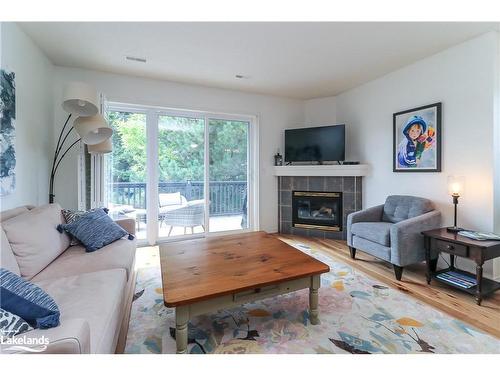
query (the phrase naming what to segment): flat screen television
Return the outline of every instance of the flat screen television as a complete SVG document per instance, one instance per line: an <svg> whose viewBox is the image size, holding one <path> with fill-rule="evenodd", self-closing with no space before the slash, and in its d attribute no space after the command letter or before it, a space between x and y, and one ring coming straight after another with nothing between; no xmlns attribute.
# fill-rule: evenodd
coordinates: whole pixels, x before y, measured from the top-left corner
<svg viewBox="0 0 500 375"><path fill-rule="evenodd" d="M326 126L306 128L290 129L285 130L285 162L317 162L322 163L328 161L345 161L345 125L335 125L333 126Z"/></svg>

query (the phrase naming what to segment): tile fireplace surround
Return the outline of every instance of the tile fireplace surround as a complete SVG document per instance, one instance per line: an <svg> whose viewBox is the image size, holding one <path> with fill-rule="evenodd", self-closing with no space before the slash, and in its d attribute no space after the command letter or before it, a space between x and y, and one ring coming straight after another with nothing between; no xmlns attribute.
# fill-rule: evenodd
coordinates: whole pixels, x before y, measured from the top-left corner
<svg viewBox="0 0 500 375"><path fill-rule="evenodd" d="M303 236L309 236L322 238L339 239L346 239L346 231L347 215L362 208L362 177L346 176L278 176L279 202L279 232L285 234L293 234ZM296 228L292 226L292 191L333 192L338 192L342 193L343 199L342 205L343 209L342 227L342 231L330 231L314 229Z"/></svg>

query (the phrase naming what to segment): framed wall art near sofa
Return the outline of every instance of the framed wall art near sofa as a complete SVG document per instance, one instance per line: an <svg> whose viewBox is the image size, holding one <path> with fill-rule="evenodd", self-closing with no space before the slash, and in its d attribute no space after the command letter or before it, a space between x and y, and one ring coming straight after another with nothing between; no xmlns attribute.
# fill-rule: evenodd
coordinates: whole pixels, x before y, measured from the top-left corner
<svg viewBox="0 0 500 375"><path fill-rule="evenodd" d="M441 103L432 104L399 112L393 114L393 172L441 172Z"/></svg>
<svg viewBox="0 0 500 375"><path fill-rule="evenodd" d="M0 196L4 196L12 193L15 189L16 184L15 173L16 162L15 145L15 129L16 107L15 82L15 74L0 68Z"/></svg>

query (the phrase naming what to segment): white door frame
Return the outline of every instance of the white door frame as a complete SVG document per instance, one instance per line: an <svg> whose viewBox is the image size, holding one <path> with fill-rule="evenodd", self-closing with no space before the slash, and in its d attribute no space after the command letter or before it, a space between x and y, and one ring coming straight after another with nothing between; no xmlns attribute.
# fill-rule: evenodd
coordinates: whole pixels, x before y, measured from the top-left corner
<svg viewBox="0 0 500 375"><path fill-rule="evenodd" d="M146 240L139 241L139 245L146 244L154 245L158 243L184 240L202 237L211 237L259 230L259 126L258 117L254 115L245 115L211 111L188 110L163 107L110 102L108 111L120 111L146 114L146 132L147 136L146 147L147 160L146 167L147 171L146 192L148 198L146 206L147 218L147 233ZM182 235L171 237L158 238L158 215L159 211L158 198L158 131L158 118L161 115L184 117L203 119L205 124L205 149L204 156L205 160L204 185L204 194L206 203L205 210L205 231L202 233ZM248 191L247 202L248 228L244 229L218 232L209 232L209 225L209 136L208 127L209 119L216 119L249 122L247 157L247 185Z"/></svg>

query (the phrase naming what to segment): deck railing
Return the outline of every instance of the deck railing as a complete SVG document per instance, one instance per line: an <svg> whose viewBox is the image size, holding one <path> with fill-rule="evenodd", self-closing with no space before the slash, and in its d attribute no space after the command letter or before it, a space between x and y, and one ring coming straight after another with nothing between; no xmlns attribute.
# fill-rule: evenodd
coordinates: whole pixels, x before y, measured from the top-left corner
<svg viewBox="0 0 500 375"><path fill-rule="evenodd" d="M213 216L237 214L242 214L247 188L247 181L215 181L209 183L210 207L210 215ZM137 208L145 209L147 197L146 191L146 183L134 182L113 182L108 185L108 190L111 194L110 201L115 204L128 205ZM171 193L178 192L189 201L194 200L203 199L204 193L204 183L201 181L189 181L185 182L159 182L159 193Z"/></svg>

